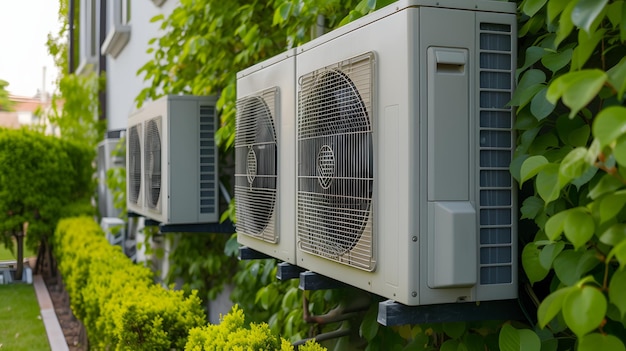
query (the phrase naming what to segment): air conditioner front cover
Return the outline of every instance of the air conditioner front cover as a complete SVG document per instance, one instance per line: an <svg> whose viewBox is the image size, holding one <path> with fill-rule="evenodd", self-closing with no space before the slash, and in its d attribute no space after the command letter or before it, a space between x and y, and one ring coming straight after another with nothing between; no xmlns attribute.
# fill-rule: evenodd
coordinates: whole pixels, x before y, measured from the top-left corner
<svg viewBox="0 0 626 351"><path fill-rule="evenodd" d="M139 213L143 212L143 160L144 153L143 142L144 137L143 132L143 120L139 118L130 118L128 124L126 144L127 155L126 159L127 191L127 208L129 212Z"/></svg>
<svg viewBox="0 0 626 351"><path fill-rule="evenodd" d="M348 284L407 305L416 305L513 298L517 297L514 190L510 177L489 176L490 172L505 172L512 153L512 110L505 106L513 88L515 60L515 4L487 1L457 2L399 1L297 48L296 65L297 118L296 139L297 265ZM480 88L495 75L500 76L497 86ZM457 171L450 173L447 162L458 162ZM500 122L490 125L488 121L496 112ZM489 233L503 233L492 241Z"/></svg>
<svg viewBox="0 0 626 351"><path fill-rule="evenodd" d="M237 121L235 145L235 199L236 203L238 242L260 252L290 263L295 263L295 109L295 50L290 50L237 73Z"/></svg>
<svg viewBox="0 0 626 351"><path fill-rule="evenodd" d="M108 170L118 167L125 167L125 158L114 156L113 153L120 139L118 138L107 138L98 144L98 162L97 166L98 176L98 208L101 217L117 217L121 212L120 210L114 207L113 195L106 184L107 174Z"/></svg>

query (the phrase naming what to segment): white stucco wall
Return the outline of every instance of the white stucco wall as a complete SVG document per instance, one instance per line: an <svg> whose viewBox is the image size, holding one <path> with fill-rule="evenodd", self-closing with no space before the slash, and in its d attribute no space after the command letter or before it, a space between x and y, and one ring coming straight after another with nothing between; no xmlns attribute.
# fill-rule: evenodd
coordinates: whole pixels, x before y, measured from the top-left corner
<svg viewBox="0 0 626 351"><path fill-rule="evenodd" d="M176 0L167 0L158 8L152 1L144 0L131 0L131 32L129 41L118 56L114 58L107 56L107 71L106 76L107 96L106 109L108 130L126 129L128 115L135 110L135 98L142 89L148 85L143 80L143 75L137 77L137 71L152 57L145 52L148 48L148 41L152 38L159 36L159 23L150 23L151 18L161 13L167 17L180 2Z"/></svg>

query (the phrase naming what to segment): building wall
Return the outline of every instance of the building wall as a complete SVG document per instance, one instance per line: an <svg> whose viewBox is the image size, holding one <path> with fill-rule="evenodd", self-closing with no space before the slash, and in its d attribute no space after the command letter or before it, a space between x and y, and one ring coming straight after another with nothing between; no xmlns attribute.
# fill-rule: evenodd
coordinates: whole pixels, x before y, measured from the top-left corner
<svg viewBox="0 0 626 351"><path fill-rule="evenodd" d="M137 70L152 58L146 51L148 47L148 40L159 36L159 23L150 23L150 19L159 14L169 15L180 1L174 0L167 0L159 8L152 1L142 0L131 0L130 40L115 59L107 54L106 84L107 94L106 110L108 130L126 129L128 115L136 109L135 98L148 83L143 81L143 75L137 77Z"/></svg>

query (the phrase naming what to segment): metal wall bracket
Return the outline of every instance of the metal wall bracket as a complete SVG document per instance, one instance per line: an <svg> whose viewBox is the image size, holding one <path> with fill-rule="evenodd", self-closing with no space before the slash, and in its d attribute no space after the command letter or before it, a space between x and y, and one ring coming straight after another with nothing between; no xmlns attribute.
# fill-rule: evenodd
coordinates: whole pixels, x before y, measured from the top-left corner
<svg viewBox="0 0 626 351"><path fill-rule="evenodd" d="M394 326L408 324L437 323L448 322L470 321L493 320L515 320L524 321L525 317L517 300L506 300L454 303L433 305L411 306L403 305L391 300L387 300L379 303L378 315L377 320L381 325L388 326Z"/></svg>
<svg viewBox="0 0 626 351"><path fill-rule="evenodd" d="M349 286L342 282L327 277L314 272L308 271L303 271L300 275L299 289L304 290L312 290L333 289L344 288Z"/></svg>
<svg viewBox="0 0 626 351"><path fill-rule="evenodd" d="M277 265L277 271L276 278L279 280L284 281L292 279L299 278L301 273L305 271L303 268L290 264L286 262L282 262Z"/></svg>
<svg viewBox="0 0 626 351"><path fill-rule="evenodd" d="M239 260L247 260L264 259L273 258L273 257L252 249L246 246L240 246L239 249L239 254L238 256Z"/></svg>
<svg viewBox="0 0 626 351"><path fill-rule="evenodd" d="M161 233L220 233L231 234L235 233L235 228L233 224L230 220L228 220L221 223L209 223L187 224L161 224L159 225Z"/></svg>

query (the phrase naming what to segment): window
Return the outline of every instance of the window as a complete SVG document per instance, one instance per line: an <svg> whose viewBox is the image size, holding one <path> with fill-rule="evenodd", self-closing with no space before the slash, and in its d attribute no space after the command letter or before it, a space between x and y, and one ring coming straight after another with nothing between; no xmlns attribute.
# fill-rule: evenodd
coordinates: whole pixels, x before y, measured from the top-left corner
<svg viewBox="0 0 626 351"><path fill-rule="evenodd" d="M102 45L101 49L102 55L110 55L115 58L119 55L129 41L130 37L131 4L131 0L116 0L108 2L109 10L108 8L109 14L108 33L106 38Z"/></svg>
<svg viewBox="0 0 626 351"><path fill-rule="evenodd" d="M99 43L99 2L95 0L81 0L80 3L79 26L79 65L77 69L77 74L86 74L94 70L97 65L99 53L98 51Z"/></svg>

